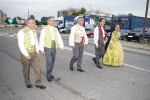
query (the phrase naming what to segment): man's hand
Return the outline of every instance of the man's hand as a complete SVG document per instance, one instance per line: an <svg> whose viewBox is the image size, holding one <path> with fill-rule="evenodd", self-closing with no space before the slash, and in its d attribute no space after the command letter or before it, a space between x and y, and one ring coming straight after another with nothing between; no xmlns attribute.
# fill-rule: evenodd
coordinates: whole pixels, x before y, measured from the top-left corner
<svg viewBox="0 0 150 100"><path fill-rule="evenodd" d="M41 51L41 54L43 55L47 54L43 51Z"/></svg>
<svg viewBox="0 0 150 100"><path fill-rule="evenodd" d="M72 46L73 51L75 48L75 46Z"/></svg>
<svg viewBox="0 0 150 100"><path fill-rule="evenodd" d="M96 45L96 49L100 48L98 47L100 46Z"/></svg>
<svg viewBox="0 0 150 100"><path fill-rule="evenodd" d="M85 48L89 47L88 46L88 44L85 44Z"/></svg>
<svg viewBox="0 0 150 100"><path fill-rule="evenodd" d="M31 59L30 55L29 55L25 57L27 58L25 59L29 59L27 60Z"/></svg>
<svg viewBox="0 0 150 100"><path fill-rule="evenodd" d="M64 52L64 49L61 49L61 52Z"/></svg>

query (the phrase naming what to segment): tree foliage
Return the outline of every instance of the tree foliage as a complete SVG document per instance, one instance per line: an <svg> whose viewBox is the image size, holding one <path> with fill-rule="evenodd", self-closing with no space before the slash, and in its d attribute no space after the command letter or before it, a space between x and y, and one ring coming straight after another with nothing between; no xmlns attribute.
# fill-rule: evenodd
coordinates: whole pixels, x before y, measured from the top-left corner
<svg viewBox="0 0 150 100"><path fill-rule="evenodd" d="M12 25L13 24L18 24L17 19L16 21L16 17L14 17Z"/></svg>
<svg viewBox="0 0 150 100"><path fill-rule="evenodd" d="M131 13L129 13L128 16L135 16Z"/></svg>
<svg viewBox="0 0 150 100"><path fill-rule="evenodd" d="M35 16L34 15L30 15L30 19L31 18L35 20Z"/></svg>
<svg viewBox="0 0 150 100"><path fill-rule="evenodd" d="M36 25L42 25L42 23L40 21L36 20L35 21Z"/></svg>
<svg viewBox="0 0 150 100"><path fill-rule="evenodd" d="M3 21L5 21L5 23L9 24L8 19L10 18L7 18Z"/></svg>
<svg viewBox="0 0 150 100"><path fill-rule="evenodd" d="M41 24L46 25L47 25L47 18L49 17L42 17L41 20Z"/></svg>
<svg viewBox="0 0 150 100"><path fill-rule="evenodd" d="M72 14L72 16L77 16L81 14L85 14L86 10L83 6L79 11L74 11Z"/></svg>

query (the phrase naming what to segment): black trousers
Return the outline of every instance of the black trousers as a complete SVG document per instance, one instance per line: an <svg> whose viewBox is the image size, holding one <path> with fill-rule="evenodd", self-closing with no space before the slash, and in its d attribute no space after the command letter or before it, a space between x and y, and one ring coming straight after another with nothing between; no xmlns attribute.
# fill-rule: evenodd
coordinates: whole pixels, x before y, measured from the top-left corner
<svg viewBox="0 0 150 100"><path fill-rule="evenodd" d="M94 60L96 61L96 65L99 66L100 66L100 64L99 59L103 57L105 52L105 48L104 41L98 41L98 45L99 47L97 49L95 45L95 55Z"/></svg>

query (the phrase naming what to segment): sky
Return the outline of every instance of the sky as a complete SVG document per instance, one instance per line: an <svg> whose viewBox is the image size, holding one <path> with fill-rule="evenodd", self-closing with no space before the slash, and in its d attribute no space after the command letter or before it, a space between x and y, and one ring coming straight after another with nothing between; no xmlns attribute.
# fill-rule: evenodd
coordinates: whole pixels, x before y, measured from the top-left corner
<svg viewBox="0 0 150 100"><path fill-rule="evenodd" d="M109 13L109 12L115 15L118 15L118 13L128 14L131 13L136 16L139 16L144 17L145 15L146 4L146 0L0 0L0 10L4 11L8 16L13 18L14 17L19 16L23 18L27 18L28 16L28 10L29 8L29 13L30 15L34 15L37 20L39 20L44 16L55 16L57 19L57 11L70 8L70 7L77 8L85 7L87 11L92 10L90 9L97 10L101 10L107 13ZM149 8L148 14L148 18L150 18L150 10Z"/></svg>

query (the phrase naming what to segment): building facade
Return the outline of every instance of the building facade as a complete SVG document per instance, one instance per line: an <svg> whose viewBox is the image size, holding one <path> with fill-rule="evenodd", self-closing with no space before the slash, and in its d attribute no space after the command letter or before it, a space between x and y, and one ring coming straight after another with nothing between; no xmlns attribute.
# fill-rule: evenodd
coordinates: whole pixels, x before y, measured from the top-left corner
<svg viewBox="0 0 150 100"><path fill-rule="evenodd" d="M73 12L79 11L79 9L73 8L69 8L67 9L58 11L57 13L57 17L66 16L64 15L71 16Z"/></svg>
<svg viewBox="0 0 150 100"><path fill-rule="evenodd" d="M24 25L25 23L25 19L24 19L20 17L16 17L16 21L17 21L19 25Z"/></svg>
<svg viewBox="0 0 150 100"><path fill-rule="evenodd" d="M5 19L7 18L7 14L4 12L0 10L0 22L1 26L3 24L5 24Z"/></svg>

